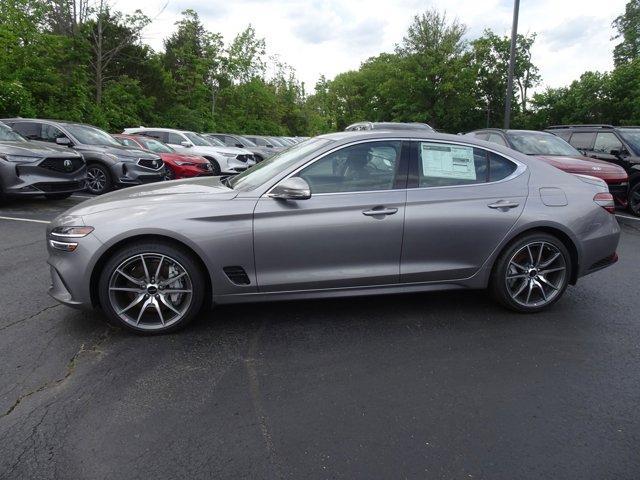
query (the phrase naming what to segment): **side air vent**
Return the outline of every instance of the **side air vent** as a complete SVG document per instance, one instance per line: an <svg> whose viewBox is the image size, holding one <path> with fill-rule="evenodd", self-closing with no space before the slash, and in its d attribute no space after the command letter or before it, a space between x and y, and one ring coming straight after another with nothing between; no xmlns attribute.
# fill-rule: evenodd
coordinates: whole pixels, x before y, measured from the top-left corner
<svg viewBox="0 0 640 480"><path fill-rule="evenodd" d="M250 280L246 272L243 267L239 266L228 266L223 268L223 270L231 282L237 285L250 285Z"/></svg>

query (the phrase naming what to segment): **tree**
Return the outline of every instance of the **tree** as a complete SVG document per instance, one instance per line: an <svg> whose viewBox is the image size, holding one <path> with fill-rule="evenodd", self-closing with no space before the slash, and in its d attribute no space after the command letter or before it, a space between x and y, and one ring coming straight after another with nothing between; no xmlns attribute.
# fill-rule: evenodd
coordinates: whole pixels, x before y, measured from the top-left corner
<svg viewBox="0 0 640 480"><path fill-rule="evenodd" d="M613 25L617 32L613 39L622 39L620 43L615 46L614 51L614 62L616 66L635 60L640 58L640 0L631 0L626 4L625 13L619 16L614 20Z"/></svg>
<svg viewBox="0 0 640 480"><path fill-rule="evenodd" d="M473 59L476 67L477 85L479 90L478 94L486 106L486 126L499 126L503 120L505 94L507 86L507 77L510 49L510 37L500 37L488 28L481 36L472 42ZM514 81L518 91L516 104L523 115L527 112L529 90L539 84L541 79L538 68L533 64L531 50L536 38L536 34L526 35L518 34L516 42L516 51L514 73Z"/></svg>
<svg viewBox="0 0 640 480"><path fill-rule="evenodd" d="M265 51L265 40L257 37L254 27L250 25L236 36L226 51L227 56L226 61L227 74L233 81L240 82L247 82L254 77L264 75L266 66L264 59Z"/></svg>

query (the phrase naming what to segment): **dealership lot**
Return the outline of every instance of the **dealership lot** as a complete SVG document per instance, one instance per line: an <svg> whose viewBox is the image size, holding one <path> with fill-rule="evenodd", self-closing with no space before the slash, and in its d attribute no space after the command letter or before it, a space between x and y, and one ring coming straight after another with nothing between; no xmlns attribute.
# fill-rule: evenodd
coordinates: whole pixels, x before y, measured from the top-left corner
<svg viewBox="0 0 640 480"><path fill-rule="evenodd" d="M640 467L640 327L638 319L637 273L640 262L640 220L621 218L620 263L583 279L558 304L542 314L523 316L501 309L482 292L454 292L372 298L221 307L204 315L186 331L161 337L140 337L107 327L99 316L62 307L45 294L49 281L44 238L45 222L87 197L80 195L58 202L16 200L0 207L0 288L0 478L617 478L636 478Z"/></svg>

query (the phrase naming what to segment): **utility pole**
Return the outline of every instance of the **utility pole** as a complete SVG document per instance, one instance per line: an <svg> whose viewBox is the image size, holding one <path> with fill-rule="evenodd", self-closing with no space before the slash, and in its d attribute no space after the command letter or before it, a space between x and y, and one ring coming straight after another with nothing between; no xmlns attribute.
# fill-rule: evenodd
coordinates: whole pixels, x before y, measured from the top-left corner
<svg viewBox="0 0 640 480"><path fill-rule="evenodd" d="M513 94L513 80L515 64L515 54L517 37L517 33L519 9L520 0L514 0L514 7L512 29L511 37L510 54L508 75L507 88L505 102L504 129L509 129L510 125L511 106L511 102Z"/></svg>

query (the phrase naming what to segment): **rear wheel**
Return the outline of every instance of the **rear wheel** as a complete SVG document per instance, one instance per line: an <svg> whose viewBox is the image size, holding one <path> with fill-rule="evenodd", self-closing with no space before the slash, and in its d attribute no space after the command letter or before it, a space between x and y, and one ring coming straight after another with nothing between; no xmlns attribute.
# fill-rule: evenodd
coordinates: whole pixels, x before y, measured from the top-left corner
<svg viewBox="0 0 640 480"><path fill-rule="evenodd" d="M113 189L113 182L109 171L105 166L98 164L90 164L87 168L87 185L86 189L91 193L98 195L106 193Z"/></svg>
<svg viewBox="0 0 640 480"><path fill-rule="evenodd" d="M205 279L203 273L195 260L189 253L175 246L159 242L144 242L121 250L114 254L102 270L99 281L99 295L101 305L111 322L136 332L154 334L165 333L179 329L188 324L199 312L203 304L205 293Z"/></svg>
<svg viewBox="0 0 640 480"><path fill-rule="evenodd" d="M519 312L530 313L539 311L553 304L562 296L568 285L572 267L570 254L564 244L557 237L543 233L533 233L524 236L507 247L498 259L493 271L491 281L491 290L498 301L506 307Z"/></svg>
<svg viewBox="0 0 640 480"><path fill-rule="evenodd" d="M640 181L632 186L629 192L628 201L628 207L631 213L637 216L640 216Z"/></svg>

